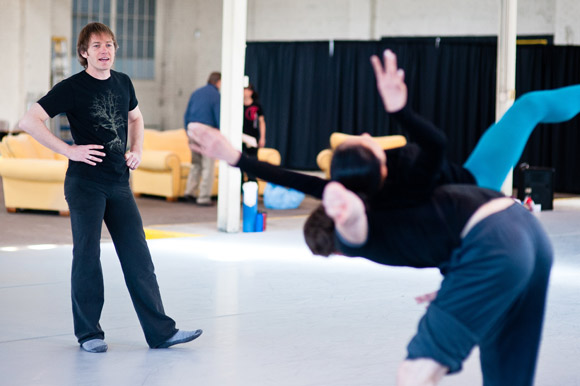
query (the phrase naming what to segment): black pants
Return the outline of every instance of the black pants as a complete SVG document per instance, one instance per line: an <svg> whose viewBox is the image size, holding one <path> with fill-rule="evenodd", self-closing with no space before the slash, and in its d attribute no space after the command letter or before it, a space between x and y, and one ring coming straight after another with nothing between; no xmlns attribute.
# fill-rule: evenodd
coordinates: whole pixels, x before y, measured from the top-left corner
<svg viewBox="0 0 580 386"><path fill-rule="evenodd" d="M549 278L553 257L551 244L539 221L521 205L516 204L479 222L462 240L461 244L453 253L439 292L419 324L418 333L408 345L409 358L431 358L448 367L451 373L459 371L463 362L475 345L479 345L481 366L484 386L532 386L540 343Z"/></svg>
<svg viewBox="0 0 580 386"><path fill-rule="evenodd" d="M164 342L177 332L174 321L165 314L151 256L147 245L140 215L128 183L98 183L80 178L67 176L65 183L65 196L69 206L73 239L73 252L71 290L75 335L80 343L97 338L104 339L104 333L100 326L99 321L104 302L104 290L102 269L100 261L100 239L103 219L111 235L122 269L127 287L149 346L155 347Z"/></svg>

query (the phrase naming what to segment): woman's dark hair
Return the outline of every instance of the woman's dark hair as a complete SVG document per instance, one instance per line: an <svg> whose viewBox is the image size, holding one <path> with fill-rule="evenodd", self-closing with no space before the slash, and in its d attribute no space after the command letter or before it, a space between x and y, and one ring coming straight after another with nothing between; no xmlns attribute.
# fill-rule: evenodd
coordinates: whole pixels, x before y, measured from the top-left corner
<svg viewBox="0 0 580 386"><path fill-rule="evenodd" d="M368 198L374 195L380 188L382 184L381 169L381 163L371 150L363 146L343 144L337 147L334 152L331 163L330 176L331 180L339 182L348 189L354 192L363 198Z"/></svg>
<svg viewBox="0 0 580 386"><path fill-rule="evenodd" d="M303 228L303 232L306 244L314 255L318 255L327 257L336 252L335 243L335 227L334 222L326 213L322 203L308 216Z"/></svg>
<svg viewBox="0 0 580 386"><path fill-rule="evenodd" d="M246 88L245 86L245 88L252 91L252 100L256 103L258 102L259 96L256 90L255 89L254 85L250 83Z"/></svg>

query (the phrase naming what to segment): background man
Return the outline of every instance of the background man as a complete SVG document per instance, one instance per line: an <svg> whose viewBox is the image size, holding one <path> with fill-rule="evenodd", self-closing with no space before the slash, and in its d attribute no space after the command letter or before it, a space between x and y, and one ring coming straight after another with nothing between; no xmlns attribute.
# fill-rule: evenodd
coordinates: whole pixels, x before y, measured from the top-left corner
<svg viewBox="0 0 580 386"><path fill-rule="evenodd" d="M185 127L186 131L190 123L197 123L219 129L220 125L220 96L219 92L221 84L221 73L217 72L212 72L209 77L207 84L193 92L191 96L184 117ZM212 204L211 199L211 194L213 185L215 161L211 158L194 151L192 151L192 165L186 186L185 193L186 198L192 199L197 196L196 203L202 206L209 206Z"/></svg>

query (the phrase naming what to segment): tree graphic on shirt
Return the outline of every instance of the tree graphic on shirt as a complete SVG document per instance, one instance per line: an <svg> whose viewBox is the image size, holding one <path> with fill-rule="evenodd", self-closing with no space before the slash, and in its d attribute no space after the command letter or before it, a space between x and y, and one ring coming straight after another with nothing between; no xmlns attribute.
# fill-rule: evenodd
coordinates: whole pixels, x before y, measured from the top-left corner
<svg viewBox="0 0 580 386"><path fill-rule="evenodd" d="M91 109L91 115L100 122L94 127L97 131L100 127L110 132L114 135L114 139L106 143L105 146L109 151L116 151L122 153L126 152L125 151L123 143L118 133L124 126L124 122L123 117L119 110L117 101L118 97L109 89L106 94L97 95L94 100Z"/></svg>

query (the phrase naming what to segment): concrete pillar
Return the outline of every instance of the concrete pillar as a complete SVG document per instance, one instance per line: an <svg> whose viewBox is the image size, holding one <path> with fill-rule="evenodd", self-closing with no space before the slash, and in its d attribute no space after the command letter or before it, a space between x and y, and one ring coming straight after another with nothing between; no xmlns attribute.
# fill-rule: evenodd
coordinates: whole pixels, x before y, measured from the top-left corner
<svg viewBox="0 0 580 386"><path fill-rule="evenodd" d="M516 35L517 13L517 0L501 0L500 9L500 18L498 38L497 65L496 107L496 121L500 119L513 103L515 99L515 83L516 61ZM508 196L511 196L513 192L513 174L511 170L502 187L502 192Z"/></svg>
<svg viewBox="0 0 580 386"><path fill-rule="evenodd" d="M244 74L247 16L247 0L223 0L222 42L222 63L221 106L220 127L221 131L236 148L241 149L241 137L242 131ZM239 169L230 167L222 160L219 169L218 216L218 229L227 232L238 232L240 225L240 203L241 175Z"/></svg>

